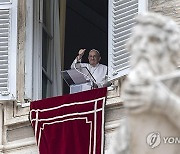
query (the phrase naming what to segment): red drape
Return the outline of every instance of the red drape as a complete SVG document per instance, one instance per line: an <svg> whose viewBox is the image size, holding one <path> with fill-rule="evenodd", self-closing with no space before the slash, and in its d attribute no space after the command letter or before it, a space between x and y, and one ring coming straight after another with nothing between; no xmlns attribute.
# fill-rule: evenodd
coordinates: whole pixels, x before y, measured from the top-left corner
<svg viewBox="0 0 180 154"><path fill-rule="evenodd" d="M30 117L31 121L35 134L40 154L103 154L104 134L104 108L107 91L107 88L101 88L78 93L61 96L31 102L30 109Z"/></svg>

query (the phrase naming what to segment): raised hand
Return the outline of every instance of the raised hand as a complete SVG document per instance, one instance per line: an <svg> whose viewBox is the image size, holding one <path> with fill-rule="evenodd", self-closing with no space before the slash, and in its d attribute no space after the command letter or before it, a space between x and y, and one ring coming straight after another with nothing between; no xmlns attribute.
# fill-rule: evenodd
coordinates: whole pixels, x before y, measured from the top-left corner
<svg viewBox="0 0 180 154"><path fill-rule="evenodd" d="M80 49L78 53L77 60L80 60L84 54L86 49Z"/></svg>

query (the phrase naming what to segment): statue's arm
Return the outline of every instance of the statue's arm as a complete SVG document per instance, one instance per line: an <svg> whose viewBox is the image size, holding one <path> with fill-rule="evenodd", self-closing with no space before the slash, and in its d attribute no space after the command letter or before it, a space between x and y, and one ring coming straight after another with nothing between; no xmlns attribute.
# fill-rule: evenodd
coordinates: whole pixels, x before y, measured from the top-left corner
<svg viewBox="0 0 180 154"><path fill-rule="evenodd" d="M180 130L180 97L175 94L161 82L154 82L154 83L143 85L132 85L131 83L127 83L125 87L123 89L122 96L124 100L124 104L127 109L133 114L150 111L152 112L166 114L170 121L171 120Z"/></svg>

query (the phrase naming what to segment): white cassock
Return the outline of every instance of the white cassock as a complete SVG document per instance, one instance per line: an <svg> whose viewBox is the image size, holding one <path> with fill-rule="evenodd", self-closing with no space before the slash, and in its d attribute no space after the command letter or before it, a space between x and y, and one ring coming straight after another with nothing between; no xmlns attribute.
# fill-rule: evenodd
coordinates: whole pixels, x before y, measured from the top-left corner
<svg viewBox="0 0 180 154"><path fill-rule="evenodd" d="M107 81L107 66L98 63L95 67L92 66L88 63L77 63L77 60L75 59L72 64L71 66L72 70L75 66L76 64L76 68L82 67L86 67L89 71L95 80L98 87L99 88L103 87L105 83L106 85ZM84 83L86 84L81 84L82 88L81 92L82 91L88 90L92 89L92 87L91 83Z"/></svg>

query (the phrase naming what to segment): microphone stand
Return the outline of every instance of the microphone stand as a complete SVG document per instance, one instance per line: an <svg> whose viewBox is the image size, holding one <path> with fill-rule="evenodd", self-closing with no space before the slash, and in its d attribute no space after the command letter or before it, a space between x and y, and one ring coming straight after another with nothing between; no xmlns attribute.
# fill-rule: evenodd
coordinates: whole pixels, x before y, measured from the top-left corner
<svg viewBox="0 0 180 154"><path fill-rule="evenodd" d="M94 89L94 84L98 85L97 84L95 79L94 78L95 82L88 76L88 73L87 75L79 71L76 67L77 61L76 64L75 62L73 66L75 70L84 76L85 76L85 79L87 76L91 83L91 89ZM81 68L81 63L80 65ZM82 62L78 62L80 63Z"/></svg>

